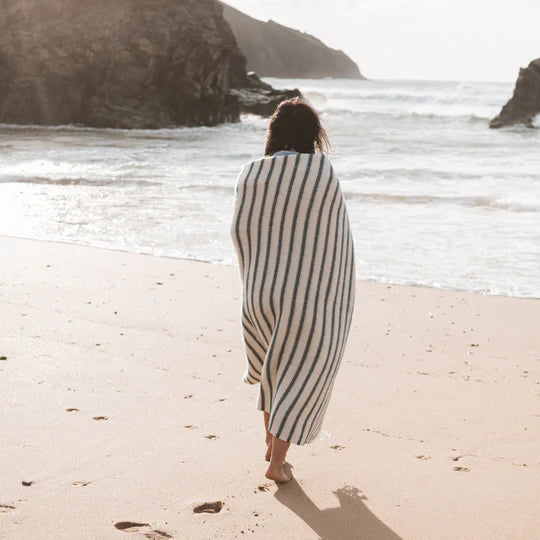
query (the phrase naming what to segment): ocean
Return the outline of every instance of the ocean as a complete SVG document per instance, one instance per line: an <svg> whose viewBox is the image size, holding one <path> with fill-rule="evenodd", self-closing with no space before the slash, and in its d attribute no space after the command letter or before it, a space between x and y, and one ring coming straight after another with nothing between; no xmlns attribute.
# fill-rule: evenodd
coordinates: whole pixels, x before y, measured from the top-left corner
<svg viewBox="0 0 540 540"><path fill-rule="evenodd" d="M540 129L516 127L490 131L488 124L512 94L512 83L263 79L280 88L298 87L319 113L332 143L330 157L346 198L355 243L357 278L364 280L462 290L491 294L540 298ZM59 241L227 264L237 264L229 231L236 179L244 163L263 156L268 119L245 115L240 123L210 127L161 130L129 130L0 125L0 234Z"/></svg>

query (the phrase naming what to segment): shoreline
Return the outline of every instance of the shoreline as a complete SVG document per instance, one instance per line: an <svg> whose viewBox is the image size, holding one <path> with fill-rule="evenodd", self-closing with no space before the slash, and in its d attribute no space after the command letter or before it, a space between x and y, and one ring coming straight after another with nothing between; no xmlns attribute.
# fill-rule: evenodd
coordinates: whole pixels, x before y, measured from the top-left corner
<svg viewBox="0 0 540 540"><path fill-rule="evenodd" d="M350 335L320 436L308 446L290 448L287 461L292 464L293 482L279 486L265 479L263 416L255 409L257 390L241 381L245 360L240 327L240 279L235 267L57 242L0 236L7 263L0 266L0 452L9 457L0 495L0 538L126 538L126 532L139 532L158 539L160 530L174 538L243 538L247 536L311 538L377 538L503 539L532 538L540 527L539 445L540 433L537 417L540 301L356 281L357 299ZM198 513L197 506L216 502L217 513ZM125 522L140 524L121 530Z"/></svg>
<svg viewBox="0 0 540 540"><path fill-rule="evenodd" d="M53 240L29 237L17 236L0 233L0 238L6 238L26 240L38 242L48 242L61 244L71 246L77 246L123 253L138 255L142 255L159 258L185 261L198 262L218 266L232 267L237 268L237 265L224 262L168 255L157 254L141 251L132 251L125 249L77 243L60 240ZM509 298L521 300L540 300L540 296L514 296L509 294L495 293L491 293L475 290L461 289L413 283L407 283L392 281L379 281L375 279L360 279L356 276L356 282L358 283L386 285L400 287L410 287L423 288L438 291L444 291L492 297Z"/></svg>

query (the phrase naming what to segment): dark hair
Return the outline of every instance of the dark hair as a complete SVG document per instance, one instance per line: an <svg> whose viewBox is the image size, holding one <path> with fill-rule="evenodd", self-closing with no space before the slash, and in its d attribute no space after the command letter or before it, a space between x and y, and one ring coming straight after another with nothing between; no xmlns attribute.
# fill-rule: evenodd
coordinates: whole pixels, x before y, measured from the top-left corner
<svg viewBox="0 0 540 540"><path fill-rule="evenodd" d="M265 156L270 156L280 150L293 149L301 153L315 153L316 149L323 153L328 150L329 144L328 136L321 124L317 112L309 105L300 98L296 97L280 102L271 118L268 130L265 151Z"/></svg>

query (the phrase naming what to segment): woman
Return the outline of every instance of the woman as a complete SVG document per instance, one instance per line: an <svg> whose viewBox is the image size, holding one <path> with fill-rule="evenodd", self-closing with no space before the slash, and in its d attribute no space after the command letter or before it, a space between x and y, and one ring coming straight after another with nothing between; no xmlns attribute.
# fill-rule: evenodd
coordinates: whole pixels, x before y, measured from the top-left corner
<svg viewBox="0 0 540 540"><path fill-rule="evenodd" d="M243 379L248 384L259 384L257 409L263 411L267 444L266 460L270 462L265 476L281 484L292 479L282 468L290 443L301 445L314 441L320 431L350 329L355 293L355 264L353 240L344 198L330 161L324 154L328 146L328 139L316 112L298 97L280 103L271 119L267 135L265 157L246 164L237 179L233 217L230 232L238 259L242 284L241 320L247 363Z"/></svg>

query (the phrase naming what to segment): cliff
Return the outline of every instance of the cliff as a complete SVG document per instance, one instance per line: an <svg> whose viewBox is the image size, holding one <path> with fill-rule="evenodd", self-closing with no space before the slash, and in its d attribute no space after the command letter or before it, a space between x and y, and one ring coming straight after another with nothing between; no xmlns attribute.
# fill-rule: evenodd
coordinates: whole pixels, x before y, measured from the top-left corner
<svg viewBox="0 0 540 540"><path fill-rule="evenodd" d="M246 61L222 12L222 6L216 0L93 0L0 0L0 123L57 125L72 124L97 127L144 128L209 125L238 120L240 111L264 110L263 114L271 114L280 99L298 94L298 90L284 93L255 84L246 74Z"/></svg>
<svg viewBox="0 0 540 540"><path fill-rule="evenodd" d="M492 119L489 125L492 129L517 124L524 124L529 127L532 127L532 122L535 116L540 114L540 58L532 61L527 68L521 68L519 74L512 97L504 106L498 116Z"/></svg>
<svg viewBox="0 0 540 540"><path fill-rule="evenodd" d="M265 22L253 18L231 7L224 3L224 16L231 26L239 46L247 58L247 68L256 72L264 77L303 78L323 78L327 77L342 78L364 79L357 65L346 54L341 51L330 48L314 37L271 21Z"/></svg>

